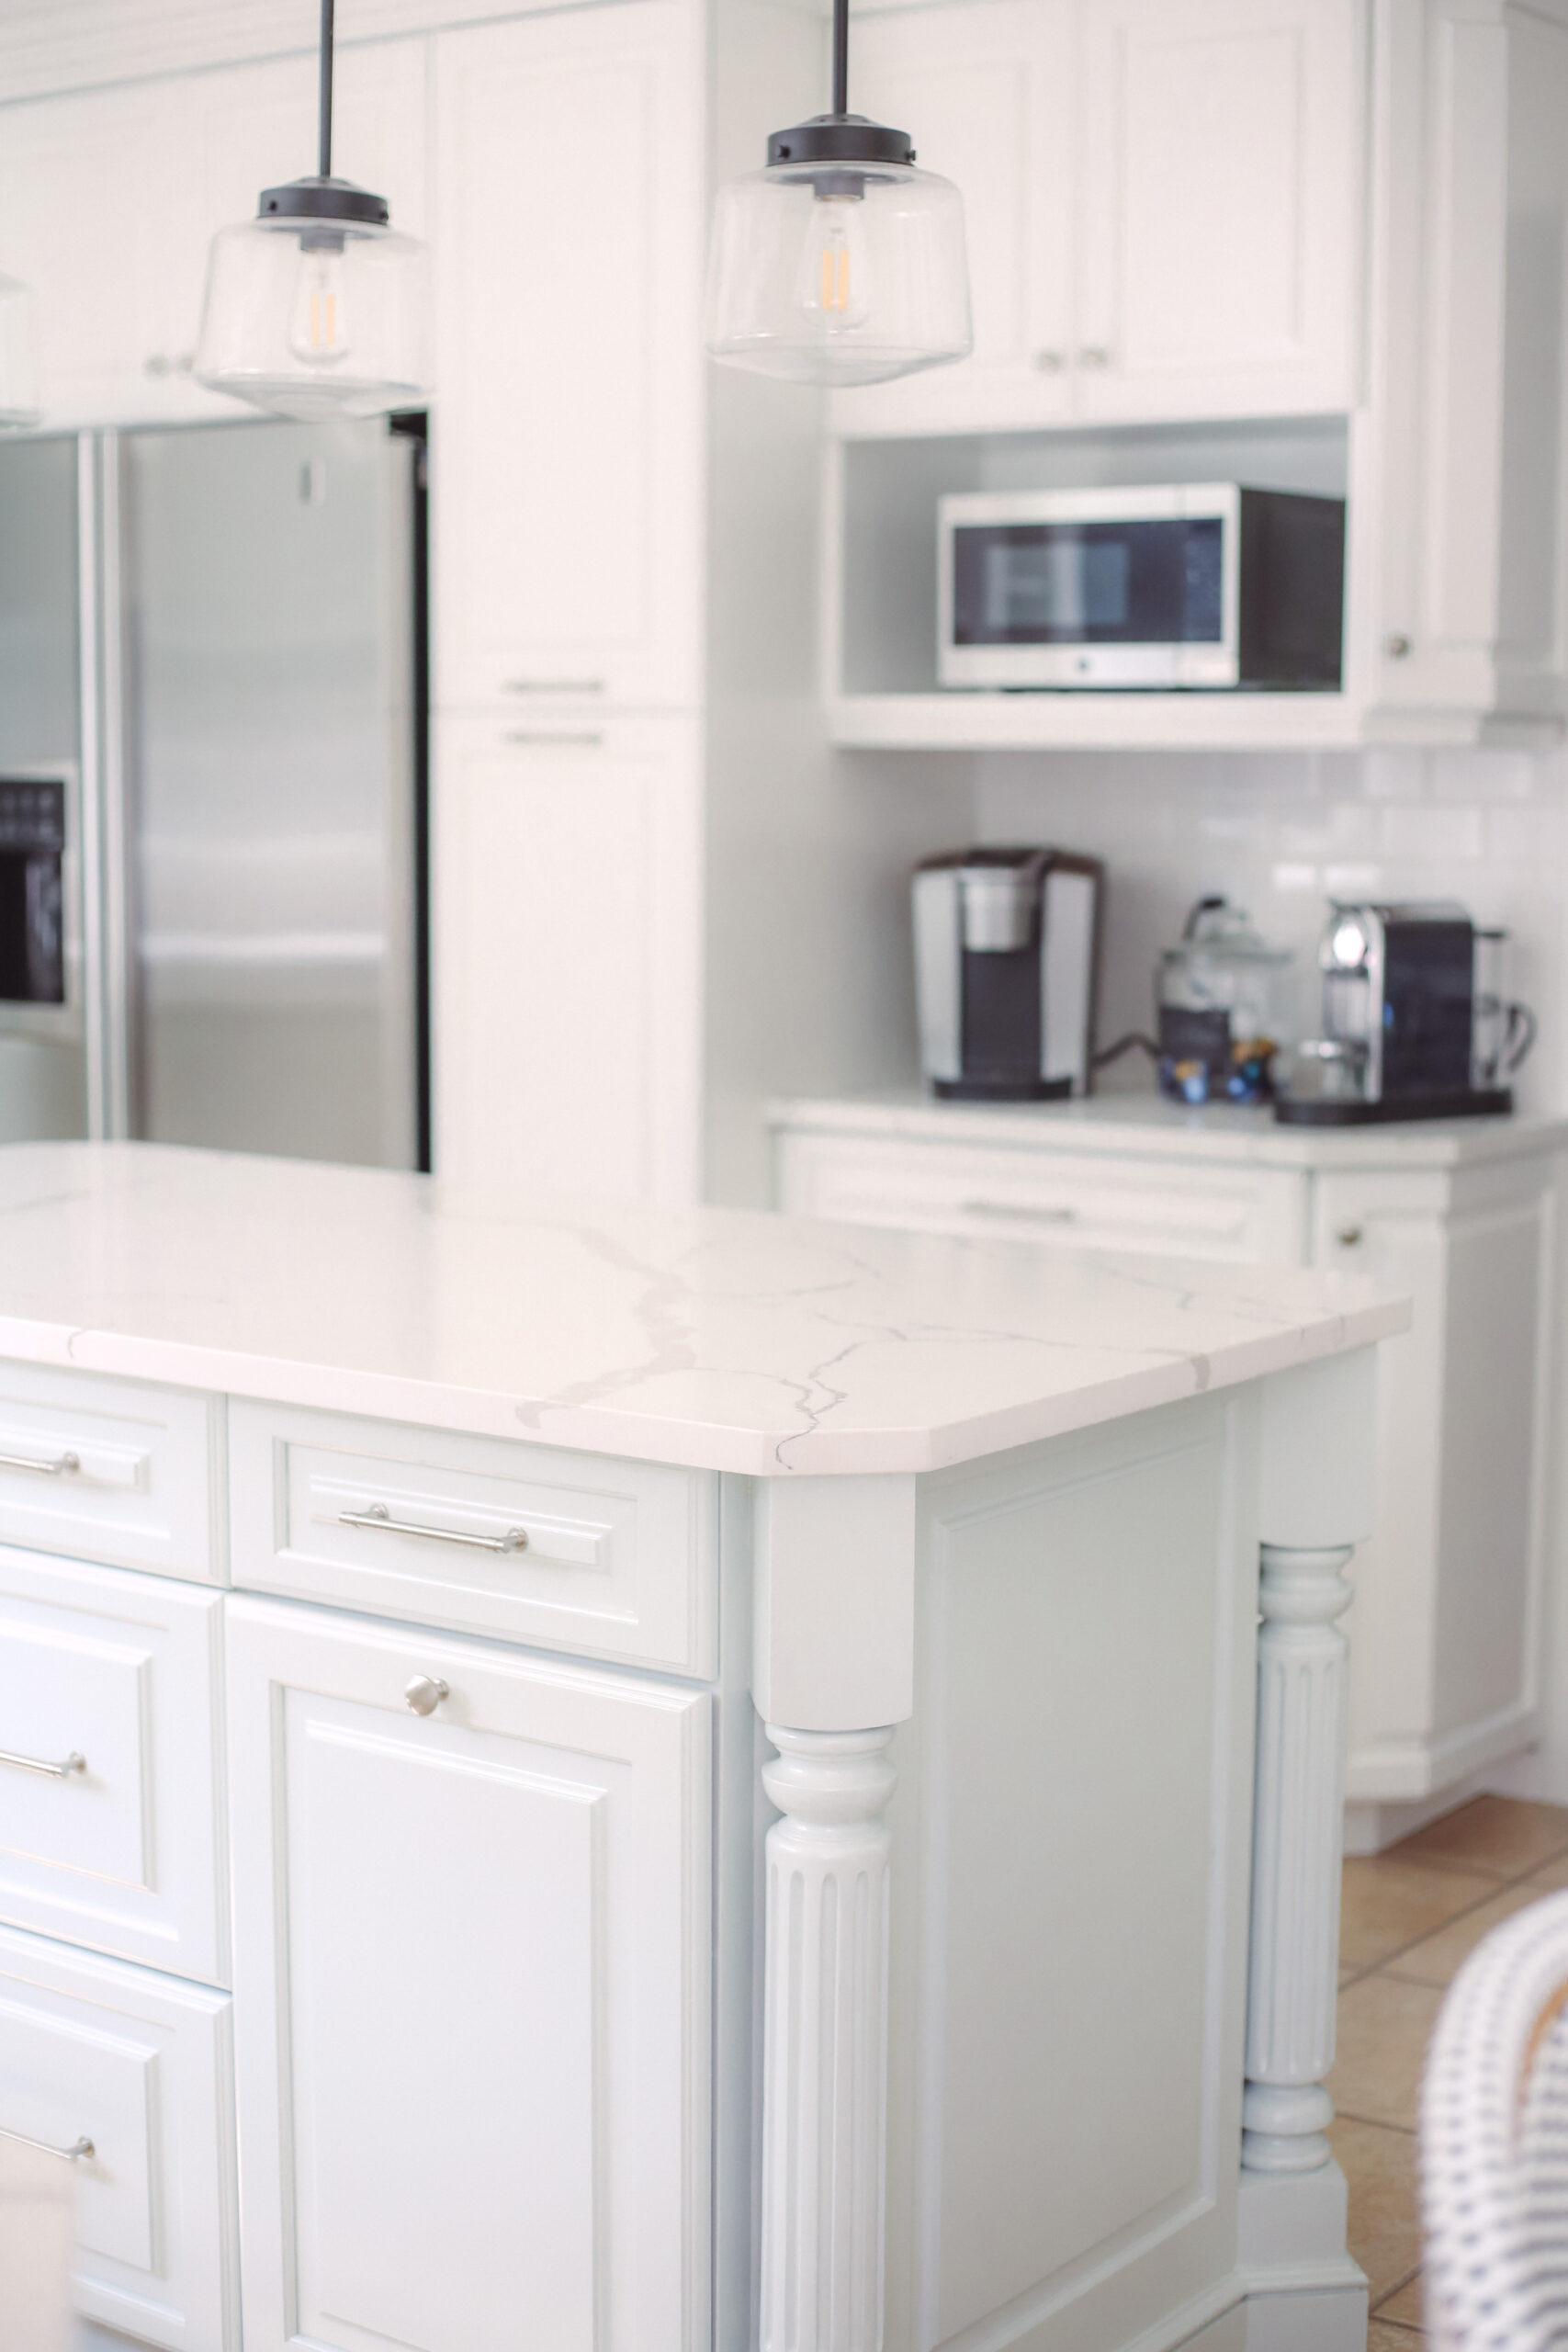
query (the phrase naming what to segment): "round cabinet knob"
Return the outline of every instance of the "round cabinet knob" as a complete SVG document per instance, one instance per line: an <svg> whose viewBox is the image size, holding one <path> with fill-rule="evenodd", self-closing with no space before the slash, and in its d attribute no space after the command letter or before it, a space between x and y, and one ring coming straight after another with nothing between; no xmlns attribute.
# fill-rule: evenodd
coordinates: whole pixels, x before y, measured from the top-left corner
<svg viewBox="0 0 1568 2352"><path fill-rule="evenodd" d="M1103 369L1111 367L1111 356L1110 350L1102 346L1086 346L1078 349L1077 359L1080 367L1090 369Z"/></svg>
<svg viewBox="0 0 1568 2352"><path fill-rule="evenodd" d="M1359 1246L1364 1238L1364 1227L1359 1224L1349 1224L1336 1229L1335 1240L1340 1247L1350 1248Z"/></svg>
<svg viewBox="0 0 1568 2352"><path fill-rule="evenodd" d="M1413 651L1413 642L1410 637L1403 633L1395 632L1385 638L1384 649L1387 658L1397 661L1407 659Z"/></svg>
<svg viewBox="0 0 1568 2352"><path fill-rule="evenodd" d="M422 1717L427 1717L450 1695L448 1686L444 1679L421 1675L414 1678L407 1684L404 1693L405 1701L411 1711Z"/></svg>
<svg viewBox="0 0 1568 2352"><path fill-rule="evenodd" d="M1058 349L1041 349L1033 355L1033 365L1039 372L1049 374L1060 373L1065 364L1064 354Z"/></svg>

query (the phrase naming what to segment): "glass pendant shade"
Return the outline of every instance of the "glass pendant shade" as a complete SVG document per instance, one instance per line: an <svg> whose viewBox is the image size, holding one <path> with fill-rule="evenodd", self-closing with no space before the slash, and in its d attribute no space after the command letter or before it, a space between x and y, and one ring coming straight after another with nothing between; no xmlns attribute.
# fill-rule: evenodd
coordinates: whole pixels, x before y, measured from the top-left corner
<svg viewBox="0 0 1568 2352"><path fill-rule="evenodd" d="M0 275L0 429L17 429L36 424L41 417L41 397L35 296L27 285Z"/></svg>
<svg viewBox="0 0 1568 2352"><path fill-rule="evenodd" d="M706 343L712 356L722 362L787 380L844 386L872 383L961 358L970 351L972 339L962 199L952 182L906 163L826 167L778 162L721 187L716 202L707 296Z"/></svg>
<svg viewBox="0 0 1568 2352"><path fill-rule="evenodd" d="M428 260L425 247L380 220L291 217L265 211L257 220L219 232L210 251L204 311L193 372L203 384L271 412L303 420L343 414L364 416L420 405L427 391Z"/></svg>

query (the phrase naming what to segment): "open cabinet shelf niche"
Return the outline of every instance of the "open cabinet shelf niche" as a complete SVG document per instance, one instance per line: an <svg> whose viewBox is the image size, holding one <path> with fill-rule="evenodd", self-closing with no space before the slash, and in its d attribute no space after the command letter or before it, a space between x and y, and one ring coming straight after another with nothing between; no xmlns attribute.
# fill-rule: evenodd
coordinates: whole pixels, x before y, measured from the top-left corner
<svg viewBox="0 0 1568 2352"><path fill-rule="evenodd" d="M939 498L951 492L1062 490L1234 481L1249 486L1346 497L1348 476L1348 420L1315 418L836 442L829 455L824 661L835 740L842 743L889 746L1244 746L1344 744L1359 739L1351 696L1339 693L966 691L940 688L937 674L937 513Z"/></svg>
<svg viewBox="0 0 1568 2352"><path fill-rule="evenodd" d="M1254 489L1292 489L1345 500L1350 461L1343 416L1307 416L1216 425L1170 425L837 442L828 462L828 640L824 652L835 737L841 743L966 746L1270 746L1274 743L1349 743L1358 734L1348 694L1237 694L1234 692L974 692L939 687L936 673L936 510L949 492L1004 492L1008 489L1122 489L1162 482L1239 482Z"/></svg>

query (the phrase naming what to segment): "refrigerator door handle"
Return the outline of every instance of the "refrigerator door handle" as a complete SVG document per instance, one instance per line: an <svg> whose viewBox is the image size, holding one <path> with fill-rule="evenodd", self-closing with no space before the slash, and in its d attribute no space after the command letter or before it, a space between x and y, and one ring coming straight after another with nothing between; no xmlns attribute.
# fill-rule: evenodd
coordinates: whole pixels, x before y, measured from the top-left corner
<svg viewBox="0 0 1568 2352"><path fill-rule="evenodd" d="M130 983L127 887L120 435L112 430L81 433L77 442L78 587L81 658L81 813L88 1132L93 1140L125 1138L130 1133Z"/></svg>

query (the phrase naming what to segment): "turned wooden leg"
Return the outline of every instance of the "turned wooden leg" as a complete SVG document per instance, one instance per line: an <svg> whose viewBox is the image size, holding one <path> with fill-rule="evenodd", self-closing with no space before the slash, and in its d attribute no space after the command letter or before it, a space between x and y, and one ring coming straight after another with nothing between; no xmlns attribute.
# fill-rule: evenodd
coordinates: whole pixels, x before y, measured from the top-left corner
<svg viewBox="0 0 1568 2352"><path fill-rule="evenodd" d="M886 1753L892 1731L802 1732L767 1726L779 1756L763 1768L764 1786L784 1815L767 1836L766 1950L760 2341L763 2352L877 2352L882 2341L885 2217L888 1834L884 1815L897 1777Z"/></svg>
<svg viewBox="0 0 1568 2352"><path fill-rule="evenodd" d="M1348 1645L1336 1622L1352 1598L1342 1572L1351 1549L1288 1550L1265 1544L1262 1549L1250 1970L1241 2163L1257 2173L1310 2173L1329 2161L1330 2146L1324 2134L1334 2110L1324 2083L1335 2059Z"/></svg>

